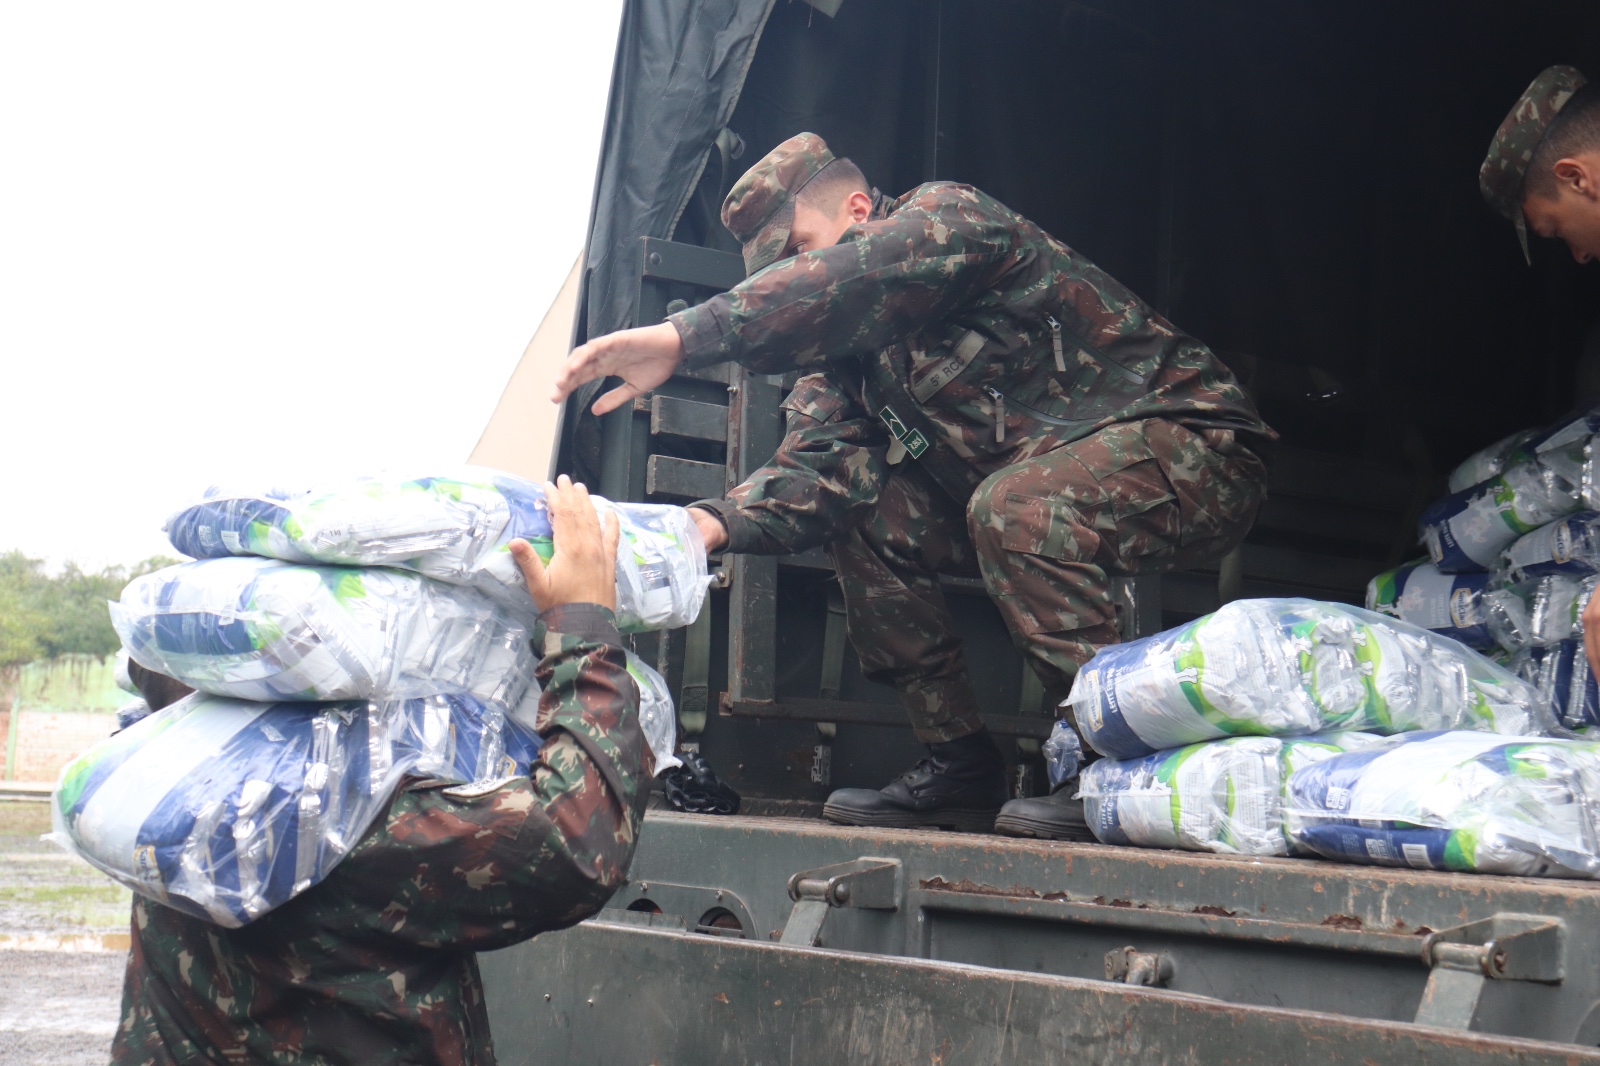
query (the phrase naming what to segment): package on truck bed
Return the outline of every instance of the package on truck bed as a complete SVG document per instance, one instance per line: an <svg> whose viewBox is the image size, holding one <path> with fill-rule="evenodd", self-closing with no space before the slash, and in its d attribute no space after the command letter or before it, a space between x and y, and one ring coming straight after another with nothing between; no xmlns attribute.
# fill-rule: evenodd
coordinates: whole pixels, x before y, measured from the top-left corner
<svg viewBox="0 0 1600 1066"><path fill-rule="evenodd" d="M112 622L133 660L209 694L264 701L410 698L441 693L464 693L510 710L532 682L534 664L527 623L475 591L440 583L403 570L300 565L259 558L222 558L176 565L134 579L111 606Z"/></svg>
<svg viewBox="0 0 1600 1066"><path fill-rule="evenodd" d="M1581 578L1600 572L1600 512L1585 510L1549 524L1519 538L1506 550L1502 563L1510 580L1515 581L1556 575Z"/></svg>
<svg viewBox="0 0 1600 1066"><path fill-rule="evenodd" d="M1294 846L1330 859L1379 865L1529 876L1594 877L1600 872L1600 743L1554 738L1512 739L1468 731L1394 736L1377 747L1335 756L1297 770L1287 783L1286 816Z"/></svg>
<svg viewBox="0 0 1600 1066"><path fill-rule="evenodd" d="M1479 650L1492 648L1496 644L1483 597L1490 583L1490 575L1483 573L1445 574L1431 563L1414 563L1377 575L1368 583L1366 609L1398 618L1411 624L1457 640Z"/></svg>
<svg viewBox="0 0 1600 1066"><path fill-rule="evenodd" d="M491 707L464 695L387 702L263 703L195 694L140 720L103 741L65 767L53 798L54 838L127 887L157 902L230 928L244 925L322 880L359 840L407 775L461 783L527 773L539 747L539 737Z"/></svg>
<svg viewBox="0 0 1600 1066"><path fill-rule="evenodd" d="M1496 566L1503 551L1521 537L1588 506L1596 507L1591 441L1600 428L1600 410L1570 418L1523 441L1504 460L1502 469L1486 480L1457 491L1425 508L1419 520L1419 535L1439 569L1448 573L1490 570Z"/></svg>
<svg viewBox="0 0 1600 1066"><path fill-rule="evenodd" d="M165 529L175 549L196 559L251 554L294 562L393 567L413 570L440 581L477 588L511 608L532 612L533 606L507 545L514 539L527 539L547 562L551 552L551 528L543 487L500 471L468 467L445 476L373 476L301 490L215 487L168 519ZM689 625L699 613L708 585L705 547L686 509L677 506L610 502L595 496L596 508L617 512L622 533L617 562L619 629L632 632Z"/></svg>
<svg viewBox="0 0 1600 1066"><path fill-rule="evenodd" d="M1080 671L1068 700L1086 742L1109 758L1130 758L1232 735L1284 736L1343 730L1390 733L1429 729L1470 729L1510 735L1538 735L1557 727L1550 707L1531 684L1459 643L1383 615L1342 604L1295 598L1239 600L1175 629L1100 650Z"/></svg>
<svg viewBox="0 0 1600 1066"><path fill-rule="evenodd" d="M1497 476L1505 470L1508 461L1526 444L1540 435L1542 431L1536 428L1519 431L1497 441L1473 454L1452 470L1448 478L1448 492L1455 493L1470 488Z"/></svg>
<svg viewBox="0 0 1600 1066"><path fill-rule="evenodd" d="M1082 770L1078 795L1084 800L1087 825L1101 843L1258 855L1286 855L1292 852L1283 817L1284 786L1295 769L1340 753L1381 743L1383 738L1371 733L1339 732L1292 738L1241 737L1205 742L1130 760L1100 759Z"/></svg>

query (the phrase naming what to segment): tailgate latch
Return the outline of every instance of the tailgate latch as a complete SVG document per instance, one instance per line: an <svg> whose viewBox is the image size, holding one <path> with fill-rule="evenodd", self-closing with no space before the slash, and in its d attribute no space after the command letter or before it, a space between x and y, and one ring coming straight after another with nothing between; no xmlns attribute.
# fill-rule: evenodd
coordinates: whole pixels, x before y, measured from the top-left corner
<svg viewBox="0 0 1600 1066"><path fill-rule="evenodd" d="M897 910L902 892L901 864L897 859L862 857L848 862L796 873L788 880L788 893L795 902L779 942L786 945L810 947L820 945L825 920L831 908L846 907L881 910Z"/></svg>

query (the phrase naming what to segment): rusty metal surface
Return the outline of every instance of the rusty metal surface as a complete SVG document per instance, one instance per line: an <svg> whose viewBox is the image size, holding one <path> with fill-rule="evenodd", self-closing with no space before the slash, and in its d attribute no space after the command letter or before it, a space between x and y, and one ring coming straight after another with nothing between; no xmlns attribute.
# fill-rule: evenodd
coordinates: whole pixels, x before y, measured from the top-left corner
<svg viewBox="0 0 1600 1066"><path fill-rule="evenodd" d="M1257 859L947 833L838 827L798 818L714 818L651 811L631 875L633 882L612 905L671 908L667 900L650 898L649 883L695 887L693 910L722 890L741 901L740 933L752 941L776 942L794 906L786 885L793 874L867 857L898 860L903 868L901 899L896 910L834 909L820 926L821 948L889 957L889 966L915 959L1081 979L1104 979L1107 954L1128 948L1172 960L1168 989L1242 1007L1311 1011L1392 1023L1409 1023L1417 1015L1430 974L1430 935L1500 915L1546 916L1564 923L1563 967L1560 981L1494 980L1486 983L1469 1019L1475 1031L1553 1041L1600 1043L1600 885L1586 882L1492 877L1352 866L1297 859ZM703 914L679 915L692 930Z"/></svg>
<svg viewBox="0 0 1600 1066"><path fill-rule="evenodd" d="M1370 1064L1444 1066L1499 1063L1539 1066L1600 1062L1596 1050L1312 1012L1240 1006L1201 997L1090 980L823 949L788 947L675 931L655 916L645 921L595 921L483 958L498 1057L503 1066L557 1062L682 1064L853 1063L1203 1064L1207 1066L1277 1066L1284 1063Z"/></svg>

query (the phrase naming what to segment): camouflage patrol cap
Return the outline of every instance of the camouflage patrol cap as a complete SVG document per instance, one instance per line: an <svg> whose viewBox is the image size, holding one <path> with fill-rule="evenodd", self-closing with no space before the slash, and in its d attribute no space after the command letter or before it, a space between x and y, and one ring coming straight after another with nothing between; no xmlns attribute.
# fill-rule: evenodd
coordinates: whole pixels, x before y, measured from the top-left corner
<svg viewBox="0 0 1600 1066"><path fill-rule="evenodd" d="M801 133L784 141L748 170L731 189L722 207L721 218L724 225L742 244L747 273L752 274L778 259L788 242L793 220L792 206L795 197L807 182L836 158L822 138L812 133Z"/></svg>
<svg viewBox="0 0 1600 1066"><path fill-rule="evenodd" d="M1549 127L1565 104L1588 80L1575 67L1556 64L1543 70L1525 90L1497 130L1480 171L1480 191L1490 206L1513 222L1526 259L1531 263L1525 219L1522 208L1522 194L1527 166Z"/></svg>

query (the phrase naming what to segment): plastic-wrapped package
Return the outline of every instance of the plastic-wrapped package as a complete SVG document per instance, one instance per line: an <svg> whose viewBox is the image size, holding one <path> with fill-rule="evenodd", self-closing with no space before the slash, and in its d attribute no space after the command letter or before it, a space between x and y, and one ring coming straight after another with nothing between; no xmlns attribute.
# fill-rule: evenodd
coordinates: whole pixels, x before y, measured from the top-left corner
<svg viewBox="0 0 1600 1066"><path fill-rule="evenodd" d="M1483 598L1489 630L1501 647L1513 652L1529 647L1552 645L1581 635L1580 622L1582 610L1596 586L1596 577L1577 578L1560 573L1515 583L1486 593Z"/></svg>
<svg viewBox="0 0 1600 1066"><path fill-rule="evenodd" d="M1573 638L1549 645L1528 647L1512 658L1511 668L1540 691L1550 702L1561 724L1570 729L1577 730L1600 725L1600 693L1589 665L1581 638Z"/></svg>
<svg viewBox="0 0 1600 1066"><path fill-rule="evenodd" d="M1585 510L1540 528L1519 538L1505 552L1503 565L1512 581L1556 575L1583 577L1600 572L1600 512Z"/></svg>
<svg viewBox="0 0 1600 1066"><path fill-rule="evenodd" d="M513 539L524 538L548 561L551 551L551 528L542 486L502 472L469 467L441 477L375 476L301 490L247 490L213 487L198 501L169 517L165 529L175 549L196 559L251 554L295 562L394 567L416 571L440 581L474 587L516 611L534 610L508 546ZM622 535L617 561L619 629L637 631L685 626L698 615L709 584L704 546L686 509L667 505L612 503L595 496L597 507L617 511Z"/></svg>
<svg viewBox="0 0 1600 1066"><path fill-rule="evenodd" d="M1084 740L1107 757L1130 758L1231 735L1297 735L1342 729L1389 733L1423 729L1475 729L1514 735L1535 735L1556 727L1550 708L1529 683L1457 642L1361 608L1304 599L1236 600L1216 612L1162 633L1102 649L1080 671L1069 699Z"/></svg>
<svg viewBox="0 0 1600 1066"><path fill-rule="evenodd" d="M1505 468L1508 460L1530 441L1539 436L1542 431L1538 429L1526 429L1510 435L1473 454L1451 471L1448 480L1448 492L1455 493L1479 484L1501 474Z"/></svg>
<svg viewBox="0 0 1600 1066"><path fill-rule="evenodd" d="M153 713L146 700L141 697L137 697L118 708L116 712L117 730L123 730Z"/></svg>
<svg viewBox="0 0 1600 1066"><path fill-rule="evenodd" d="M299 565L258 558L224 558L177 565L134 579L110 607L113 624L134 661L204 692L250 700L397 699L460 691L508 709L518 702L531 681L535 664L526 623L475 591L442 584L402 570Z"/></svg>
<svg viewBox="0 0 1600 1066"><path fill-rule="evenodd" d="M1438 569L1447 572L1482 571L1494 565L1502 552L1517 538L1580 509L1579 480L1568 477L1541 455L1519 462L1488 482L1451 495L1427 507L1419 521L1420 536Z"/></svg>
<svg viewBox="0 0 1600 1066"><path fill-rule="evenodd" d="M1283 788L1294 770L1334 755L1382 743L1383 738L1371 733L1338 732L1293 738L1238 737L1192 745L1131 760L1102 759L1083 769L1078 795L1084 800L1086 822L1101 843L1258 855L1285 855L1291 852L1283 817Z"/></svg>
<svg viewBox="0 0 1600 1066"><path fill-rule="evenodd" d="M1299 769L1289 779L1285 805L1290 836L1296 847L1331 859L1368 864L1529 876L1594 877L1600 873L1600 743L1552 738L1514 740L1468 731L1397 736L1374 748L1336 756Z"/></svg>
<svg viewBox="0 0 1600 1066"><path fill-rule="evenodd" d="M243 926L320 881L362 837L404 776L479 783L528 772L540 740L490 706L460 695L387 702L259 703L196 694L153 714L99 743L63 769L53 800L54 839L134 891L163 904L227 927Z"/></svg>
<svg viewBox="0 0 1600 1066"><path fill-rule="evenodd" d="M630 651L627 655L628 673L634 678L640 693L640 713L641 725L654 757L656 776L684 764L676 757L677 737L677 726L674 706L666 680L656 671Z"/></svg>
<svg viewBox="0 0 1600 1066"><path fill-rule="evenodd" d="M1366 608L1460 641L1476 649L1487 649L1495 645L1483 599L1490 579L1485 573L1446 574L1429 562L1404 566L1378 575L1367 584Z"/></svg>
<svg viewBox="0 0 1600 1066"><path fill-rule="evenodd" d="M1064 720L1057 720L1054 725L1050 735L1042 746L1041 752L1046 763L1047 773L1052 790L1058 788L1079 774L1083 759L1082 745L1076 731L1070 723Z"/></svg>

